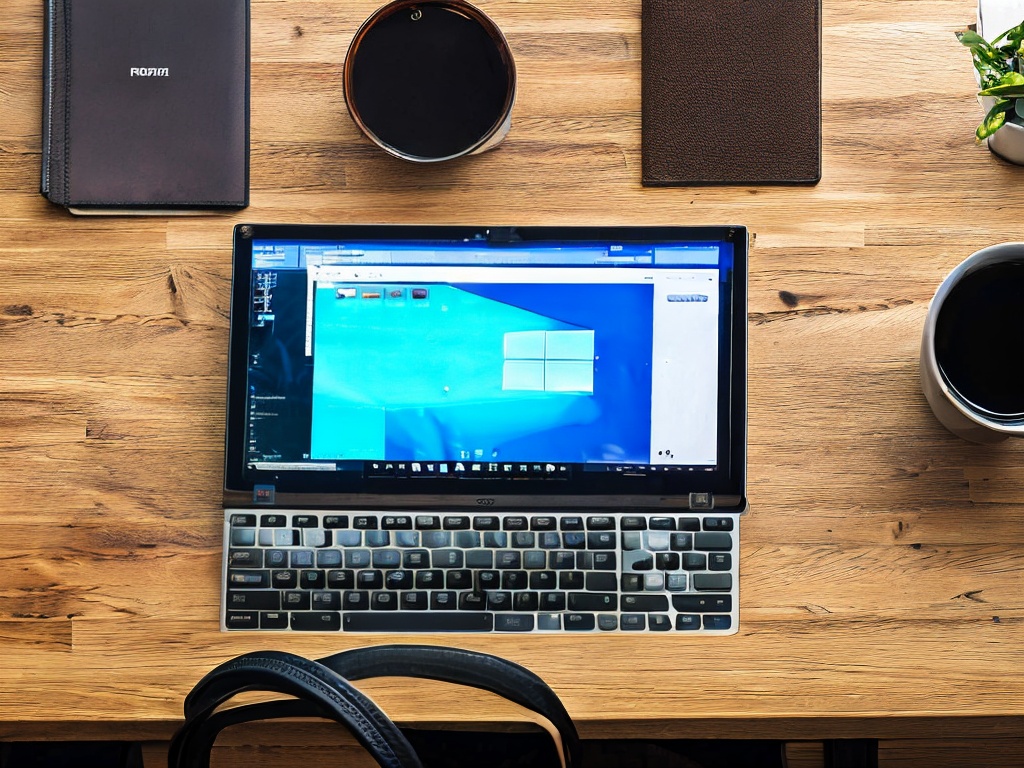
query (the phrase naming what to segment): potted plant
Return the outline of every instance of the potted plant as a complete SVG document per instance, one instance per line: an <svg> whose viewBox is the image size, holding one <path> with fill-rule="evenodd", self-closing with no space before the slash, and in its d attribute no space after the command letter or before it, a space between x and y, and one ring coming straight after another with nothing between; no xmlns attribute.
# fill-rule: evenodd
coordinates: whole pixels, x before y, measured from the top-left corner
<svg viewBox="0 0 1024 768"><path fill-rule="evenodd" d="M990 42L973 29L957 32L956 36L961 43L970 49L980 88L978 96L987 113L975 132L978 140L987 140L991 151L1011 162L1024 165L1024 67L1022 61L1024 42L1024 22L1003 33Z"/></svg>

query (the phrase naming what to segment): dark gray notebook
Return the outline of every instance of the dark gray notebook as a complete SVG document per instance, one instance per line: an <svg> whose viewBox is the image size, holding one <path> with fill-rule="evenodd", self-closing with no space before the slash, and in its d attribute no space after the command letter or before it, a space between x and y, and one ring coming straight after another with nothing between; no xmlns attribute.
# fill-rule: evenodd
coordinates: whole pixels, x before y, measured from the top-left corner
<svg viewBox="0 0 1024 768"><path fill-rule="evenodd" d="M642 183L649 186L729 184L813 184L820 179L821 136L820 119L820 0L776 0L772 2L741 0L642 0Z"/></svg>
<svg viewBox="0 0 1024 768"><path fill-rule="evenodd" d="M192 209L240 208L248 204L249 62L249 0L47 0L45 30L41 192L51 201L81 213Z"/></svg>

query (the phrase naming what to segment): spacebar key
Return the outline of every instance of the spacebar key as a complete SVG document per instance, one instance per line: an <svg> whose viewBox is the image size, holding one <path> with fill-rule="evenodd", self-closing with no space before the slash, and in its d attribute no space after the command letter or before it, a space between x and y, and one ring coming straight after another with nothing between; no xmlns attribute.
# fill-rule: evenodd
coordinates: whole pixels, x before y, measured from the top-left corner
<svg viewBox="0 0 1024 768"><path fill-rule="evenodd" d="M441 613L385 612L360 612L346 613L343 617L343 630L353 632L488 632L494 630L494 614L489 612Z"/></svg>

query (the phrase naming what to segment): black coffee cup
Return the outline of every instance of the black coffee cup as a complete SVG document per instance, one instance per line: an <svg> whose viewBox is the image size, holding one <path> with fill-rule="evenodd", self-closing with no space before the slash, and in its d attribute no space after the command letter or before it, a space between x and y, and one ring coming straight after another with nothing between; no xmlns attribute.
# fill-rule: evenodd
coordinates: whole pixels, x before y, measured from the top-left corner
<svg viewBox="0 0 1024 768"><path fill-rule="evenodd" d="M922 388L935 414L944 425L956 434L974 442L991 443L1013 436L1024 437L1024 243L1006 243L985 248L973 254L950 273L936 292L926 322L922 341L921 360Z"/></svg>
<svg viewBox="0 0 1024 768"><path fill-rule="evenodd" d="M371 14L354 36L345 61L344 94L349 113L365 135L386 152L409 161L425 163L442 161L484 151L497 145L509 131L516 87L515 65L508 44L498 27L480 10L462 0L439 0L435 2L396 0Z"/></svg>

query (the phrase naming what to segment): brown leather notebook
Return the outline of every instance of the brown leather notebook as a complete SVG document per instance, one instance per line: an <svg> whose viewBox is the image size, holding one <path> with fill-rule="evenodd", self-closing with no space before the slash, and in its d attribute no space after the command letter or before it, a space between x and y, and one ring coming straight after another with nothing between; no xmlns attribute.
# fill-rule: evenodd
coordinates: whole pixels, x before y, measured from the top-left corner
<svg viewBox="0 0 1024 768"><path fill-rule="evenodd" d="M248 203L249 55L249 0L46 0L41 191L48 199L77 213L156 213L243 207Z"/></svg>
<svg viewBox="0 0 1024 768"><path fill-rule="evenodd" d="M821 136L820 119L820 0L642 0L642 183L646 186L812 184L820 179Z"/></svg>

